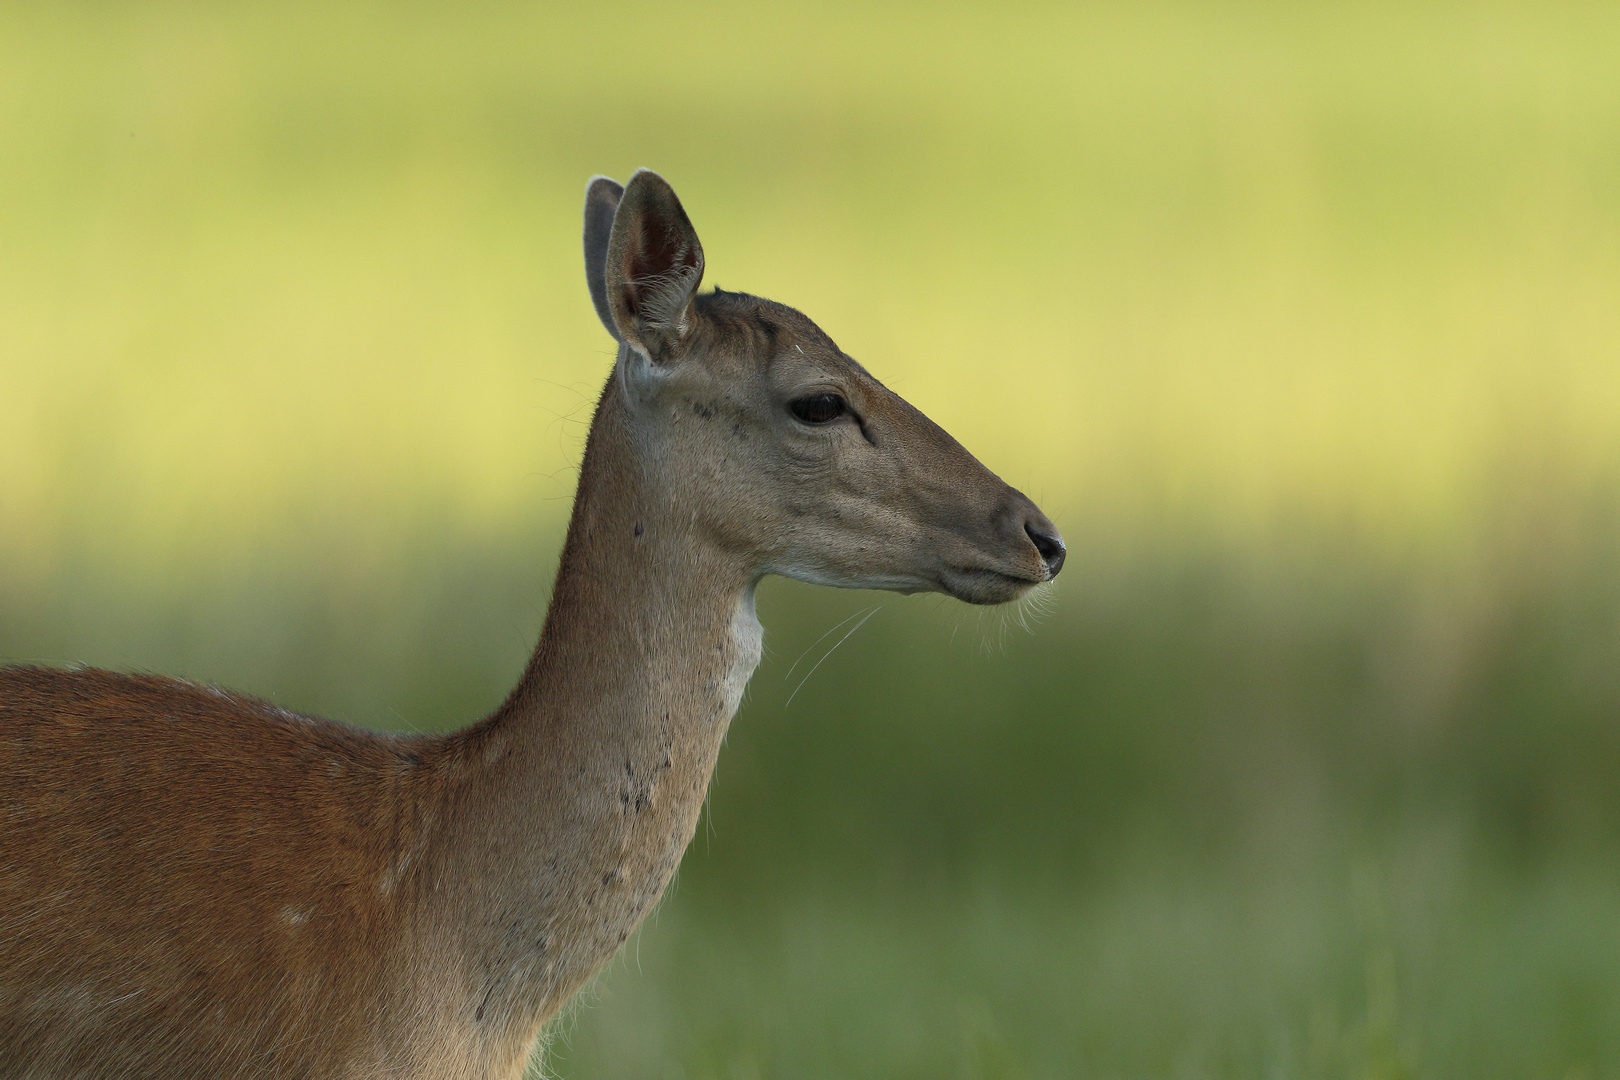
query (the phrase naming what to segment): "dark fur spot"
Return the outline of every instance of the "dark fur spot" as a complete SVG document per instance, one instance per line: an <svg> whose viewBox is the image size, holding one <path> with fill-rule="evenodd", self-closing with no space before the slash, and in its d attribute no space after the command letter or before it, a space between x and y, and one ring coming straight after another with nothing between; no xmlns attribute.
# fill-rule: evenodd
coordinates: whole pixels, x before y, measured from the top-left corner
<svg viewBox="0 0 1620 1080"><path fill-rule="evenodd" d="M767 342L767 356L774 354L778 335L778 327L760 312L756 311L755 318L760 331L764 336Z"/></svg>

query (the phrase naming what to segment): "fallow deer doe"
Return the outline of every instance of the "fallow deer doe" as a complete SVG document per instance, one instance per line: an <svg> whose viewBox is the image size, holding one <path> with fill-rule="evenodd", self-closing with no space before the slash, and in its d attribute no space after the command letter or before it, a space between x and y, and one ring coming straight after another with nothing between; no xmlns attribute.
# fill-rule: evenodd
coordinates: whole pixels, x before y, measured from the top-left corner
<svg viewBox="0 0 1620 1080"><path fill-rule="evenodd" d="M693 834L722 739L762 650L754 586L767 573L838 587L942 592L979 605L1012 600L1059 572L1065 549L1051 522L936 425L869 375L799 311L746 294L697 291L705 264L698 238L671 187L646 170L623 187L599 176L587 188L583 245L590 296L619 349L587 439L573 512L540 642L514 691L492 715L451 735L386 735L291 713L248 696L163 677L25 666L0 670L0 1075L9 1078L518 1078L547 1021L618 948L658 900Z"/></svg>

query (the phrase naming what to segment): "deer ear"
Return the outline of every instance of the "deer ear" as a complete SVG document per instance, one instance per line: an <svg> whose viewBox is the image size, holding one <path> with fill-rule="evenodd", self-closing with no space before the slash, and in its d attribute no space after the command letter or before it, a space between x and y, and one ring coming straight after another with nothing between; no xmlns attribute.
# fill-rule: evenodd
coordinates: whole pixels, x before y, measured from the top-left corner
<svg viewBox="0 0 1620 1080"><path fill-rule="evenodd" d="M589 291L598 316L610 334L616 339L620 337L607 301L604 270L613 221L625 188L610 178L598 175L592 178L587 187L584 208L583 241L585 269Z"/></svg>
<svg viewBox="0 0 1620 1080"><path fill-rule="evenodd" d="M613 223L607 248L603 279L608 308L618 338L654 363L665 359L691 327L692 301L701 280L704 260L701 244L674 191L664 179L652 171L637 170L624 190Z"/></svg>

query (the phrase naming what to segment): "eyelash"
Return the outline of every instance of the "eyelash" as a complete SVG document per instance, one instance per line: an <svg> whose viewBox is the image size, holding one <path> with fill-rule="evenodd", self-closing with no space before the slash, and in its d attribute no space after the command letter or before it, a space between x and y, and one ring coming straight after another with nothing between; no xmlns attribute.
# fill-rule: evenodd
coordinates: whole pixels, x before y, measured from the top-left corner
<svg viewBox="0 0 1620 1080"><path fill-rule="evenodd" d="M790 402L788 407L795 417L804 423L818 426L830 423L849 413L847 403L841 395L829 391L805 396Z"/></svg>

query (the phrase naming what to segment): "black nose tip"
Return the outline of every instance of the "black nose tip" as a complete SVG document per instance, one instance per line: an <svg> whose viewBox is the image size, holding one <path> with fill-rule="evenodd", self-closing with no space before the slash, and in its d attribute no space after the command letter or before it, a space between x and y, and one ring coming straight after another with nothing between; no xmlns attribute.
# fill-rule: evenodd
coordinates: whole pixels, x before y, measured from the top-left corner
<svg viewBox="0 0 1620 1080"><path fill-rule="evenodd" d="M1060 535L1052 524L1042 519L1026 521L1025 530L1044 562L1049 578L1055 578L1063 566L1066 555L1066 549Z"/></svg>

